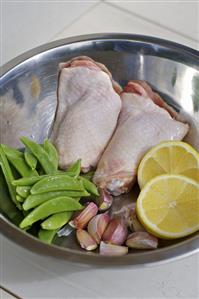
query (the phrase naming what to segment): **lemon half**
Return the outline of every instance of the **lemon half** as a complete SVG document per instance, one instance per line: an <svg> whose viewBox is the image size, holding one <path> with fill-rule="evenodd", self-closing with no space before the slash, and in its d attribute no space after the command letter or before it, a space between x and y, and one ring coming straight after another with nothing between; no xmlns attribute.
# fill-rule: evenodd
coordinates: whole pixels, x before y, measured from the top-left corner
<svg viewBox="0 0 199 299"><path fill-rule="evenodd" d="M136 209L137 215L140 221L147 230L158 237L172 239L183 237L195 232L199 229L199 183L185 176L179 175L162 175L156 177L147 183L141 191L137 201Z"/></svg>
<svg viewBox="0 0 199 299"><path fill-rule="evenodd" d="M138 183L141 189L148 182L153 178L160 175L167 174L178 174L186 176L195 180L199 183L199 153L192 147L188 144L184 142L178 141L166 141L168 142L163 142L154 147L146 153L140 164L138 168Z"/></svg>

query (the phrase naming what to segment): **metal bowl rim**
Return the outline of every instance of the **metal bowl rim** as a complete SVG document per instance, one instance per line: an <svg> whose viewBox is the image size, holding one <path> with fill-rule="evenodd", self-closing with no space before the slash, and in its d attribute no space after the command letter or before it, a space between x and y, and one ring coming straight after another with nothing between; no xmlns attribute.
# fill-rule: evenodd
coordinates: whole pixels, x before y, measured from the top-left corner
<svg viewBox="0 0 199 299"><path fill-rule="evenodd" d="M73 262L77 262L87 264L93 264L107 266L127 266L139 268L145 266L151 266L158 265L189 256L199 251L199 241L198 236L194 236L187 240L182 241L182 242L159 249L155 251L142 252L134 254L130 254L119 259L114 257L108 257L97 255L88 255L83 252L73 250L66 248L53 245L44 244L35 237L30 235L27 233L22 231L2 215L0 213L0 224L3 234L10 239L13 240L20 245L38 252L42 249L42 254L63 258ZM4 75L19 64L40 53L59 47L69 44L80 42L114 40L142 42L144 43L155 44L172 49L174 49L190 56L190 60L195 60L194 63L198 62L199 66L199 51L171 41L151 36L133 34L115 33L100 33L96 34L92 34L76 36L58 40L39 46L24 53L9 61L1 67L1 75ZM136 258L141 258L141 263L134 263ZM31 240L31 247L27 244ZM176 249L178 249L179 253L176 253ZM146 258L150 256L150 261ZM159 253L159 258L156 257Z"/></svg>
<svg viewBox="0 0 199 299"><path fill-rule="evenodd" d="M114 33L95 33L97 34L80 35L72 37L61 39L38 46L23 53L12 59L6 63L1 67L2 71L1 70L1 75L3 75L9 71L14 67L26 60L36 55L46 51L52 49L69 44L80 42L92 41L103 40L112 40L131 41L143 42L153 44L157 44L168 48L172 48L179 51L192 56L197 61L199 66L198 57L199 59L199 51L184 45L166 39L158 38L153 36L149 36L136 34Z"/></svg>

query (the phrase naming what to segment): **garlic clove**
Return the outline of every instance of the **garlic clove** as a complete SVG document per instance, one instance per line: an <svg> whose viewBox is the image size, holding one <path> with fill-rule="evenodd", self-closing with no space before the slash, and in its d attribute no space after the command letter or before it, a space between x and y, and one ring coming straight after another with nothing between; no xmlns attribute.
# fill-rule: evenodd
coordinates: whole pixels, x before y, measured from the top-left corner
<svg viewBox="0 0 199 299"><path fill-rule="evenodd" d="M90 202L84 209L69 222L69 224L73 227L77 229L81 229L86 227L89 221L97 214L98 210L98 208L96 204L92 202Z"/></svg>
<svg viewBox="0 0 199 299"><path fill-rule="evenodd" d="M111 243L106 243L102 241L101 241L100 245L99 250L100 255L109 256L122 256L127 254L128 252L128 247L119 245L109 244Z"/></svg>
<svg viewBox="0 0 199 299"><path fill-rule="evenodd" d="M98 201L99 199L98 207L99 205L99 211L105 211L109 209L112 205L113 201L113 196L106 191L107 190L101 189L99 191L100 195Z"/></svg>
<svg viewBox="0 0 199 299"><path fill-rule="evenodd" d="M98 245L97 244L89 234L86 230L80 229L79 228L76 232L76 236L79 243L81 247L82 248L88 251L91 251L96 249Z"/></svg>
<svg viewBox="0 0 199 299"><path fill-rule="evenodd" d="M102 237L102 240L109 243L117 245L121 245L126 241L127 235L128 234L127 227L125 223L122 219L118 218L113 218L115 219L111 219Z"/></svg>
<svg viewBox="0 0 199 299"><path fill-rule="evenodd" d="M131 234L127 237L126 245L131 248L142 249L153 249L157 248L158 244L158 239L154 236L150 234L147 232L135 232Z"/></svg>
<svg viewBox="0 0 199 299"><path fill-rule="evenodd" d="M97 243L99 244L101 240L103 234L110 220L108 213L102 213L104 214L99 214L93 217L88 224L87 228L88 232L96 242Z"/></svg>
<svg viewBox="0 0 199 299"><path fill-rule="evenodd" d="M145 228L142 225L139 221L136 215L136 211L134 209L134 211L132 210L129 215L128 221L128 225L132 232L138 232L143 231L141 232L146 232Z"/></svg>

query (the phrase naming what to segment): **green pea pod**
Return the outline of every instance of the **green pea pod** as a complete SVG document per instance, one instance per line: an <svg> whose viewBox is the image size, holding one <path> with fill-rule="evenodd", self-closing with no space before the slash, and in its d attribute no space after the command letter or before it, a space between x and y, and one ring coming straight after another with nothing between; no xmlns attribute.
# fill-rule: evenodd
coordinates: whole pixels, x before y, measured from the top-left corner
<svg viewBox="0 0 199 299"><path fill-rule="evenodd" d="M55 169L58 169L58 163L59 159L57 151L53 144L47 139L45 139L43 144L44 148L47 153L52 164L54 165Z"/></svg>
<svg viewBox="0 0 199 299"><path fill-rule="evenodd" d="M46 174L51 174L57 171L57 169L50 159L48 154L45 150L42 145L38 144L35 142L25 137L23 137L20 139L22 142L37 159L41 165Z"/></svg>
<svg viewBox="0 0 199 299"><path fill-rule="evenodd" d="M23 218L23 216L21 212L16 206L14 202L12 201L10 196L8 190L5 178L2 172L1 168L0 167L0 210L10 221L16 225L19 225Z"/></svg>
<svg viewBox="0 0 199 299"><path fill-rule="evenodd" d="M74 177L78 177L80 175L81 169L81 159L78 160L72 165L67 169L66 174L67 172L71 173L74 173Z"/></svg>
<svg viewBox="0 0 199 299"><path fill-rule="evenodd" d="M37 160L33 154L29 152L27 148L26 148L24 153L24 157L27 164L32 170L35 170L37 165Z"/></svg>
<svg viewBox="0 0 199 299"><path fill-rule="evenodd" d="M70 220L73 213L73 212L69 211L71 212L62 212L54 214L45 220L45 221L41 223L41 227L46 230L53 230L58 229L65 225Z"/></svg>
<svg viewBox="0 0 199 299"><path fill-rule="evenodd" d="M89 171L88 173L80 175L82 176L80 177L83 177L88 180L90 181L93 177L95 172L93 171Z"/></svg>
<svg viewBox="0 0 199 299"><path fill-rule="evenodd" d="M49 175L43 175L30 177L26 177L15 180L12 182L13 186L22 186L26 185L27 186L31 186L38 182L39 181L44 178L50 178L53 176L48 174ZM74 176L74 173L64 172L60 172L60 171L55 174L58 176L64 176L62 175L67 176L65 175L72 177Z"/></svg>
<svg viewBox="0 0 199 299"><path fill-rule="evenodd" d="M45 202L37 207L26 216L20 224L21 229L31 225L39 220L45 219L47 217L55 213L57 213L67 211L72 211L81 210L83 207L78 201L72 198L68 197L57 197Z"/></svg>
<svg viewBox="0 0 199 299"><path fill-rule="evenodd" d="M21 230L26 231L27 231L31 229L31 227L27 227Z"/></svg>
<svg viewBox="0 0 199 299"><path fill-rule="evenodd" d="M91 194L97 196L99 196L99 194L96 186L92 182L88 180L84 177L80 177L79 180L81 180L83 183L85 189Z"/></svg>
<svg viewBox="0 0 199 299"><path fill-rule="evenodd" d="M27 197L23 204L23 208L24 210L28 210L34 208L39 205L53 198L54 198L62 196L72 197L78 200L82 197L86 197L90 195L86 190L82 191L61 191L49 192L38 194L32 194Z"/></svg>
<svg viewBox="0 0 199 299"><path fill-rule="evenodd" d="M41 180L34 185L31 189L31 194L35 194L48 192L55 191L67 190L76 191L82 191L84 190L84 186L82 182L72 177L65 175L66 176L55 175L49 176L51 177L41 179Z"/></svg>
<svg viewBox="0 0 199 299"><path fill-rule="evenodd" d="M7 184L10 195L12 200L21 211L21 207L20 203L16 200L16 192L15 188L12 184L12 182L14 179L11 169L5 154L1 146L0 147L0 165L4 176Z"/></svg>
<svg viewBox="0 0 199 299"><path fill-rule="evenodd" d="M12 165L18 172L20 175L24 177L29 176L37 175L37 173L36 171L32 171L26 163L25 159L24 158L24 154L21 152L17 150L6 145L1 145L4 152L8 160Z"/></svg>
<svg viewBox="0 0 199 299"><path fill-rule="evenodd" d="M34 176L32 177L26 177L18 179L13 181L12 184L14 186L22 186L26 185L27 186L31 186L33 185L41 179L41 176Z"/></svg>
<svg viewBox="0 0 199 299"><path fill-rule="evenodd" d="M46 230L40 229L38 233L38 238L42 241L48 244L51 244L57 232L57 230Z"/></svg>
<svg viewBox="0 0 199 299"><path fill-rule="evenodd" d="M17 186L16 191L19 196L23 198L27 198L30 193L30 191L31 187L29 186Z"/></svg>
<svg viewBox="0 0 199 299"><path fill-rule="evenodd" d="M37 175L37 171L36 170L32 170L27 164L24 158L25 157L16 157L10 156L6 154L8 160L19 173L22 177L36 176Z"/></svg>
<svg viewBox="0 0 199 299"><path fill-rule="evenodd" d="M12 157L18 158L22 157L23 159L23 153L20 151L7 145L3 144L1 144L1 146L5 154L9 156L14 156Z"/></svg>
<svg viewBox="0 0 199 299"><path fill-rule="evenodd" d="M16 200L19 202L23 203L24 199L24 198L17 194L16 196Z"/></svg>

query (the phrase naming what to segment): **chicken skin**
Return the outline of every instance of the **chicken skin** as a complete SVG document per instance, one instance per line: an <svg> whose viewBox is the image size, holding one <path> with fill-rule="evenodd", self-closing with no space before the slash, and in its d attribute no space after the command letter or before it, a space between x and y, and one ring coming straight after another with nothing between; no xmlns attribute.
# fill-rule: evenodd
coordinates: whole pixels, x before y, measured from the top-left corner
<svg viewBox="0 0 199 299"><path fill-rule="evenodd" d="M153 92L149 85L143 81L130 81L124 89L123 93L121 94L122 104L122 109L119 118L116 130L112 138L104 152L100 160L96 171L93 180L100 188L105 189L114 195L119 195L128 192L135 181L138 166L141 159L148 150L159 143L159 142L171 140L182 140L187 133L189 128L188 125L176 120L177 116L177 113L165 103L157 93Z"/></svg>
<svg viewBox="0 0 199 299"><path fill-rule="evenodd" d="M88 172L91 168L95 168L116 127L118 118L121 108L121 100L119 94L121 90L120 86L112 80L112 76L106 67L102 64L96 62L89 57L81 56L73 59L66 63L61 63L58 85L58 105L54 124L51 135L51 139L58 150L59 156L59 167L65 169L78 159L81 159L82 172Z"/></svg>

